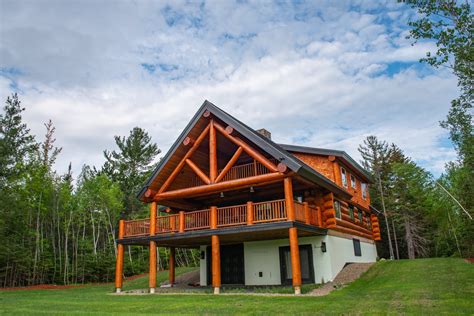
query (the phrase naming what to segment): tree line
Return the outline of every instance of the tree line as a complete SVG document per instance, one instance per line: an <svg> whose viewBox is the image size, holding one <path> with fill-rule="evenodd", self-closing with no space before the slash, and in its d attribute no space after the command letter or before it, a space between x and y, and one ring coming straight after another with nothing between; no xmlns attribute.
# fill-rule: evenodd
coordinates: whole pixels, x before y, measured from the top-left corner
<svg viewBox="0 0 474 316"><path fill-rule="evenodd" d="M17 94L7 98L0 119L0 283L2 287L50 283L63 284L108 281L113 280L115 266L117 225L121 216L128 218L141 218L149 216L149 208L135 198L136 193L155 167L155 160L160 151L149 135L141 128L135 127L127 137L114 137L118 150L104 152L105 163L99 169L85 165L77 178L73 177L71 164L65 174L58 174L53 165L63 149L55 145L55 128L51 120L45 124L45 136L39 143L22 120L23 108ZM124 268L125 275L139 274L148 271L148 247L128 247ZM197 251L178 249L175 259L178 266L192 266L198 263ZM158 263L161 270L167 268L169 250L159 247L160 259Z"/></svg>

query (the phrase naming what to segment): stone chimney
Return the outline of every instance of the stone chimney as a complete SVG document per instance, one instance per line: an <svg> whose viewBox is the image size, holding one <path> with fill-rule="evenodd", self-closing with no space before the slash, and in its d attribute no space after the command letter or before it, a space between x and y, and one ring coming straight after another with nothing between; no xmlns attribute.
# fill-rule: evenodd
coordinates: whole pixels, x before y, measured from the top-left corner
<svg viewBox="0 0 474 316"><path fill-rule="evenodd" d="M255 130L259 133L269 139L271 139L271 133L267 130L264 128L260 128L262 129Z"/></svg>

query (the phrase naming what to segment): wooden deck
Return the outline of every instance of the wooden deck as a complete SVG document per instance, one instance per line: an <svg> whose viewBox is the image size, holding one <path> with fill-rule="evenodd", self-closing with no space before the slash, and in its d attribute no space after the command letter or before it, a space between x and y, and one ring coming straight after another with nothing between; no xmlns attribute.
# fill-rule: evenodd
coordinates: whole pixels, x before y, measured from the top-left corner
<svg viewBox="0 0 474 316"><path fill-rule="evenodd" d="M284 199L254 203L250 202L245 204L187 212L182 211L177 214L156 217L156 234L177 233L182 233L191 231L215 229L251 225L257 225L265 223L288 221L288 216ZM294 202L295 216L295 221L318 227L322 227L321 214L319 208L312 208L306 203ZM124 239L133 237L150 236L150 219L140 219L138 220L130 220L124 222ZM215 220L215 227L212 227Z"/></svg>

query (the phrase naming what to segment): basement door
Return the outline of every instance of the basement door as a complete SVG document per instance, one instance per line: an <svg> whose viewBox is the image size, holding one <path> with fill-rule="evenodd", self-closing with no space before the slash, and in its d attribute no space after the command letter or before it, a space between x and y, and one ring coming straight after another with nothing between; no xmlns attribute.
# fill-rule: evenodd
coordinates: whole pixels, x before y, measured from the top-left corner
<svg viewBox="0 0 474 316"><path fill-rule="evenodd" d="M234 245L230 245L220 246L221 272L221 284L245 284L244 263L244 249L243 244L236 244ZM207 284L212 285L212 273L211 269L212 263L212 253L211 248L209 245L207 248Z"/></svg>
<svg viewBox="0 0 474 316"><path fill-rule="evenodd" d="M300 245L299 248L301 270L302 284L310 283L314 283L314 269L313 262L312 249L311 245ZM290 246L284 247L279 247L280 257L281 285L292 285L292 272L291 261Z"/></svg>

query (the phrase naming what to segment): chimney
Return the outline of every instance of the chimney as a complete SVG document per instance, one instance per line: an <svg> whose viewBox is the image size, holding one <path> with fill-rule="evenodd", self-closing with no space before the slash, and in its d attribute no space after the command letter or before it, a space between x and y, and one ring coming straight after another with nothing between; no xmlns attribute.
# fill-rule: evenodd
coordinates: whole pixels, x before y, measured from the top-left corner
<svg viewBox="0 0 474 316"><path fill-rule="evenodd" d="M260 128L262 129L255 130L259 133L269 139L271 139L271 133L267 130L264 128Z"/></svg>

